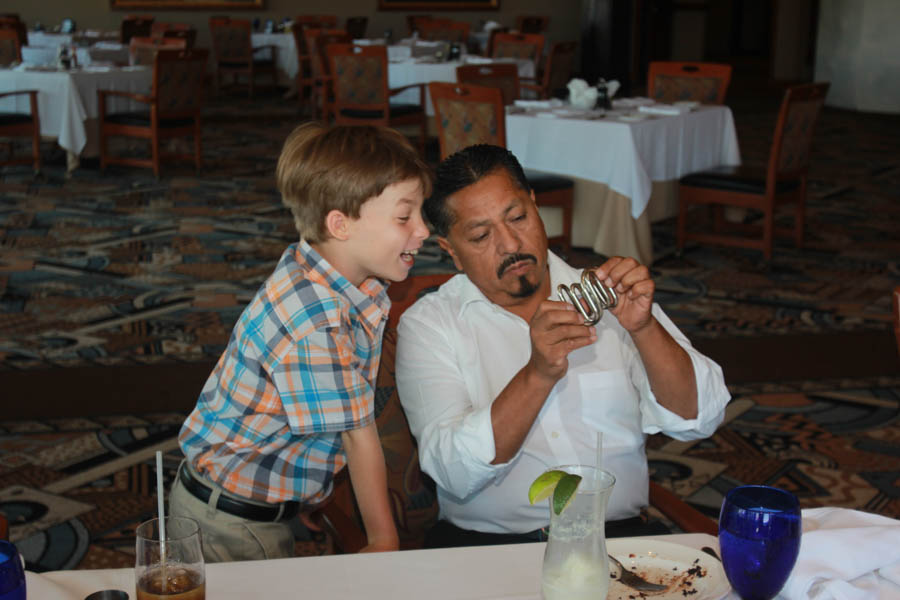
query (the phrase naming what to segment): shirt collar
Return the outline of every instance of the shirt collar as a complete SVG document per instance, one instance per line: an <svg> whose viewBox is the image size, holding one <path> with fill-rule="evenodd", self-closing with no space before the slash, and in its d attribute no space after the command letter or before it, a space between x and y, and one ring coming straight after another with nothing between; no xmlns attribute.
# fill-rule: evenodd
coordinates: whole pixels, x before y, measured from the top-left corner
<svg viewBox="0 0 900 600"><path fill-rule="evenodd" d="M573 269L552 252L548 250L548 263L550 278L551 289L549 299L556 299L556 286L560 283L570 284L576 281L572 274ZM461 286L459 312L457 316L461 317L469 305L474 303L483 302L494 305L468 277L464 275L464 280Z"/></svg>
<svg viewBox="0 0 900 600"><path fill-rule="evenodd" d="M305 240L301 240L296 246L293 255L294 259L307 272L310 279L333 290L338 294L348 299L352 308L356 309L361 318L376 329L382 321L387 319L390 306L390 301L387 295L387 285L379 279L374 277L367 278L360 287L356 287L337 270L309 244Z"/></svg>

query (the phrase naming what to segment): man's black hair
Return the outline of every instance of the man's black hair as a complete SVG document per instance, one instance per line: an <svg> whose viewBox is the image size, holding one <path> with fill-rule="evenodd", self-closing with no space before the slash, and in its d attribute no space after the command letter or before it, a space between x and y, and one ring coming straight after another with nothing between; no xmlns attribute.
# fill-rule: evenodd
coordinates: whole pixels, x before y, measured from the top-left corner
<svg viewBox="0 0 900 600"><path fill-rule="evenodd" d="M446 200L451 195L479 181L484 177L501 169L505 170L516 185L527 192L531 190L521 165L513 154L503 147L484 144L480 144L467 147L444 159L438 166L431 196L424 202L424 212L437 234L442 237L446 237L455 219L453 212L448 208Z"/></svg>

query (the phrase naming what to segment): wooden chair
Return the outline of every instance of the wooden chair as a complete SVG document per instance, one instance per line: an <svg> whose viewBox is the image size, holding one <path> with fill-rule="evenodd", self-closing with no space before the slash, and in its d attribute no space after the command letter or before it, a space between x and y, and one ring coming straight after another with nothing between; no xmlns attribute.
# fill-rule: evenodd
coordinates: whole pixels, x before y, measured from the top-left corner
<svg viewBox="0 0 900 600"><path fill-rule="evenodd" d="M542 34L520 34L507 32L505 33L499 33L494 36L492 52L491 57L499 58L529 59L535 61L535 67L539 66L542 56L545 39Z"/></svg>
<svg viewBox="0 0 900 600"><path fill-rule="evenodd" d="M493 54L493 50L496 36L501 33L509 33L509 27L500 26L502 27L497 27L491 30L489 35L487 44L484 52L484 56L491 57Z"/></svg>
<svg viewBox="0 0 900 600"><path fill-rule="evenodd" d="M469 23L447 19L421 19L416 22L421 39L427 40L466 44L468 41L471 25Z"/></svg>
<svg viewBox="0 0 900 600"><path fill-rule="evenodd" d="M344 30L345 29L352 39L362 39L366 37L368 17L364 16L359 16L357 17L346 17Z"/></svg>
<svg viewBox="0 0 900 600"><path fill-rule="evenodd" d="M432 14L407 14L406 19L409 36L413 36L417 32L419 32L419 23L433 19Z"/></svg>
<svg viewBox="0 0 900 600"><path fill-rule="evenodd" d="M215 69L215 90L219 91L222 75L231 74L235 84L241 74L248 78L249 98L254 96L255 79L258 74L263 74L271 77L273 85L277 84L277 76L274 54L278 48L273 45L265 45L254 48L251 39L252 28L250 20L225 17L210 17L209 22L212 38ZM263 48L272 53L269 58L256 58L255 53Z"/></svg>
<svg viewBox="0 0 900 600"><path fill-rule="evenodd" d="M204 79L209 52L205 49L179 50L162 50L157 51L154 58L152 90L150 95L135 94L121 91L98 90L98 99L100 135L100 154L101 170L109 164L119 164L152 168L156 177L160 175L161 150L159 145L162 140L179 137L194 136L194 154L174 154L165 156L182 160L193 160L198 173L202 163L201 134L201 121ZM135 137L150 140L151 158L117 157L109 156L108 139L112 136ZM111 97L127 98L147 105L146 111L111 113L106 100Z"/></svg>
<svg viewBox="0 0 900 600"><path fill-rule="evenodd" d="M158 50L162 49L179 50L187 48L186 41L180 38L140 37L135 36L131 38L129 45L129 63L132 65L153 66L155 57Z"/></svg>
<svg viewBox="0 0 900 600"><path fill-rule="evenodd" d="M521 15L516 18L516 29L519 33L528 34L542 34L547 31L549 24L550 17L543 15Z"/></svg>
<svg viewBox="0 0 900 600"><path fill-rule="evenodd" d="M571 79L575 61L577 46L577 42L556 42L551 45L551 49L539 79L535 81L520 81L520 88L532 90L542 99L548 99L552 97L563 96L567 94L567 84Z"/></svg>
<svg viewBox="0 0 900 600"><path fill-rule="evenodd" d="M456 68L456 82L501 89L503 106L512 105L520 96L520 85L517 65L510 63L495 63L491 64L480 64L462 65Z"/></svg>
<svg viewBox="0 0 900 600"><path fill-rule="evenodd" d="M354 46L350 44L331 44L327 48L334 84L334 101L335 122L339 124L367 124L394 127L405 125L418 125L420 129L419 150L423 157L427 131L424 84L420 83L394 88L388 87L388 73L387 50L385 46ZM419 89L419 102L415 104L390 104L389 98L409 89Z"/></svg>
<svg viewBox="0 0 900 600"><path fill-rule="evenodd" d="M305 28L306 27L321 29L333 29L337 28L338 19L336 15L318 14L311 14L309 15L300 15L293 18L292 28L298 24Z"/></svg>
<svg viewBox="0 0 900 600"><path fill-rule="evenodd" d="M311 64L313 84L312 91L312 117L317 119L317 107L321 106L323 120L328 123L333 113L332 107L334 100L334 88L330 63L327 53L328 46L335 44L351 44L353 39L347 31L336 29L325 30L319 29L304 29L307 47L312 54L311 59Z"/></svg>
<svg viewBox="0 0 900 600"><path fill-rule="evenodd" d="M154 17L147 15L130 15L123 18L120 27L120 42L124 44L129 44L132 37L147 37L151 36Z"/></svg>
<svg viewBox="0 0 900 600"><path fill-rule="evenodd" d="M0 165L21 164L32 164L36 174L41 171L40 137L40 122L37 97L38 97L38 90L19 90L11 92L0 92L0 99L20 95L29 95L30 113L0 112L0 138L24 137L32 139L32 153L30 157L25 156L17 157L14 153L14 143L9 142L7 151L8 155L5 160L0 160Z"/></svg>
<svg viewBox="0 0 900 600"><path fill-rule="evenodd" d="M8 520L6 516L2 513L0 513L0 540L9 540L9 529Z"/></svg>
<svg viewBox="0 0 900 600"><path fill-rule="evenodd" d="M458 83L430 82L429 87L438 131L442 159L470 145L485 143L505 147L505 114L501 90L497 88ZM565 177L525 170L529 185L535 193L537 206L556 207L562 210L562 234L548 238L548 244L559 245L568 253L571 248L571 238L574 196L574 183Z"/></svg>
<svg viewBox="0 0 900 600"><path fill-rule="evenodd" d="M166 40L173 39L183 40L185 48L190 49L194 48L196 42L197 30L189 27L185 29L179 28L168 29L162 32L162 38Z"/></svg>
<svg viewBox="0 0 900 600"><path fill-rule="evenodd" d="M19 19L17 15L11 13L7 16L0 16L0 29L11 29L15 31L19 42L19 46L23 47L28 45L27 29L25 23Z"/></svg>
<svg viewBox="0 0 900 600"><path fill-rule="evenodd" d="M726 64L691 62L676 62L654 61L649 64L647 92L649 97L659 102L668 103L679 101L696 101L707 104L723 104L730 80L732 67Z"/></svg>
<svg viewBox="0 0 900 600"><path fill-rule="evenodd" d="M816 83L791 87L786 92L779 112L767 166L763 168L745 167L722 167L685 176L679 182L679 211L677 227L677 245L680 252L687 240L762 250L765 260L771 259L774 234L785 234L793 236L796 246L803 247L806 187L810 148L815 123L829 87L829 83ZM708 205L714 208L714 233L688 230L689 208L694 204ZM733 206L760 211L762 215L762 225L725 223L722 213L722 206ZM795 204L793 229L775 228L775 213L778 206L791 202ZM722 233L727 229L758 234L762 237L733 236Z"/></svg>
<svg viewBox="0 0 900 600"><path fill-rule="evenodd" d="M22 46L20 42L18 33L12 28L4 28L0 27L0 67L6 67L22 62L21 48Z"/></svg>
<svg viewBox="0 0 900 600"><path fill-rule="evenodd" d="M376 384L378 396L386 399L384 405L375 417L384 451L387 471L389 497L402 549L422 548L425 533L438 519L438 508L433 482L420 471L416 442L411 433L397 393L395 381L395 368L397 333L396 328L400 315L421 296L435 290L454 274L444 274L413 276L402 282L392 283L388 290L392 303L382 345L382 356ZM336 475L333 495L314 517L322 523L331 534L338 550L353 554L366 545L366 537L346 468ZM650 504L668 517L685 532L717 534L716 523L687 504L670 491L650 481Z"/></svg>

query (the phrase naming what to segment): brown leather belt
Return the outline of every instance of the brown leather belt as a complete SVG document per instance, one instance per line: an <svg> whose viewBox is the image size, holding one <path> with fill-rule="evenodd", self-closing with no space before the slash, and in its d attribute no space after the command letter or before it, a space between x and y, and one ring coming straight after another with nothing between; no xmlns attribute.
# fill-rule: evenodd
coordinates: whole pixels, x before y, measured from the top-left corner
<svg viewBox="0 0 900 600"><path fill-rule="evenodd" d="M220 494L217 503L216 508L232 515L251 520L260 521L280 521L292 518L299 512L299 502L292 501L266 506L245 502L228 495ZM180 480L186 490L203 502L208 502L213 490L201 479L195 478L185 463L180 470Z"/></svg>

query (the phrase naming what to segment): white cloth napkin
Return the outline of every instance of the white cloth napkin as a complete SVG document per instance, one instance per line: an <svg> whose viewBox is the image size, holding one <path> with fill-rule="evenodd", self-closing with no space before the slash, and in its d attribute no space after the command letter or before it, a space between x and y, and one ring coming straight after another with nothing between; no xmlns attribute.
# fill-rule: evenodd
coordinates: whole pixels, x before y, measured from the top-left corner
<svg viewBox="0 0 900 600"><path fill-rule="evenodd" d="M555 98L548 100L537 100L517 99L513 101L515 106L527 109L550 109L563 107L563 103L560 99Z"/></svg>
<svg viewBox="0 0 900 600"><path fill-rule="evenodd" d="M824 600L868 600L900 597L900 587L894 588L893 583L879 582L880 577L900 585L900 521L886 517L843 508L828 507L802 510L803 537L797 562L779 597L795 599Z"/></svg>
<svg viewBox="0 0 900 600"><path fill-rule="evenodd" d="M612 100L612 104L614 108L633 108L645 105L651 105L655 103L652 99L644 97L633 97L631 98L621 98Z"/></svg>
<svg viewBox="0 0 900 600"><path fill-rule="evenodd" d="M655 104L653 105L642 105L638 107L638 111L643 113L663 115L679 115L691 111L688 107L677 106L661 104Z"/></svg>

